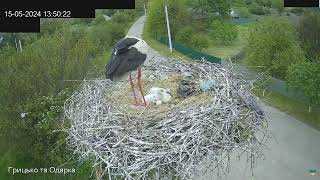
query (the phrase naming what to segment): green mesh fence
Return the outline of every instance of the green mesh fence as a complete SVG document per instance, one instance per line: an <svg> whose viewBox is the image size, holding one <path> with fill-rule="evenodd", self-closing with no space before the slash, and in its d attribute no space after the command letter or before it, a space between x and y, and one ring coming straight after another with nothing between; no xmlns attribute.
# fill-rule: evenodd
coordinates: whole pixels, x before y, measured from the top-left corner
<svg viewBox="0 0 320 180"><path fill-rule="evenodd" d="M177 51L195 60L205 59L205 60L213 63L217 63L221 64L221 58L216 57L200 52L193 49L189 47L185 46L180 43L173 41L172 42L172 47ZM159 39L159 43L160 42L167 45L169 44L168 41L168 37L162 37Z"/></svg>
<svg viewBox="0 0 320 180"><path fill-rule="evenodd" d="M270 83L266 85L266 88L275 92L277 92L277 93L292 99L305 103L310 103L310 100L305 96L303 92L289 87L287 86L286 82L275 78L271 78Z"/></svg>

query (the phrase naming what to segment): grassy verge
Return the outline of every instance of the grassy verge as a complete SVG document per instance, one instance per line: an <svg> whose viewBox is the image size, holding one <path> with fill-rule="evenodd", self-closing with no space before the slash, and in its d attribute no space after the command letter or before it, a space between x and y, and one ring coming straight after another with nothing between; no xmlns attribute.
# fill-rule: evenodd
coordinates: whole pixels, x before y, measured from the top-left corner
<svg viewBox="0 0 320 180"><path fill-rule="evenodd" d="M248 23L241 25L237 25L239 33L238 38L229 44L224 44L216 43L212 41L211 40L210 45L204 52L217 57L221 58L225 58L230 57L237 54L238 53L243 50L243 48L248 44L247 39L249 35L249 28L255 24L256 23Z"/></svg>
<svg viewBox="0 0 320 180"><path fill-rule="evenodd" d="M256 89L254 92L257 96L261 98L265 103L282 111L311 126L319 130L320 130L320 106L316 106L312 107L310 114L309 112L309 105L306 103L301 102L291 98L289 98L278 93L270 90L265 90L264 95L263 93L263 89ZM243 60L238 63L240 64L247 67L253 71L254 71L246 59Z"/></svg>
<svg viewBox="0 0 320 180"><path fill-rule="evenodd" d="M256 89L254 92L257 96L261 98L265 103L278 109L296 118L297 119L302 121L319 130L320 130L320 107L312 107L310 114L309 111L309 107L307 104L299 102L279 94L268 90L267 91L266 89L264 94L262 89Z"/></svg>

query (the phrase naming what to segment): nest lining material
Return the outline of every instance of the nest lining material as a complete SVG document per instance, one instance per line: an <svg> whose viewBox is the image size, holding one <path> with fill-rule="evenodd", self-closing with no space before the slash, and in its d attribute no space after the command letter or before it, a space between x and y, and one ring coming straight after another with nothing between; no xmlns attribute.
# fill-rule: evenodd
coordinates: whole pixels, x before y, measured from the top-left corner
<svg viewBox="0 0 320 180"><path fill-rule="evenodd" d="M250 159L263 155L263 144L264 136L259 140L257 134L267 135L267 130L264 125L266 121L264 112L257 103L257 98L250 93L251 83L245 81L241 76L219 65L202 61L198 63L187 63L177 60L163 60L143 68L145 75L142 79L144 87L147 91L151 86L158 85L165 88L170 88L173 92L177 89L174 82L185 74L190 74L191 78L197 80L201 79L214 80L218 85L213 87L209 92L180 100L175 98L172 102L164 105L151 107L144 109L134 109L131 105L133 101L131 95L129 83L125 82L116 83L105 79L100 79L84 81L81 87L65 103L65 115L70 121L70 128L66 129L68 135L68 141L75 153L79 154L82 160L93 156L97 159L95 165L102 164L103 169L101 173L111 178L118 175L129 179L149 179L150 173L156 170L186 179L199 172L199 164L206 159L215 162L215 166L211 165L205 168L221 167L225 165L225 155L231 153L232 150L239 150L247 154ZM151 76L156 78L150 80Z"/></svg>
<svg viewBox="0 0 320 180"><path fill-rule="evenodd" d="M178 84L180 80L185 77L174 73L168 74L165 78L161 77L154 77L152 71L144 70L143 83L143 87L146 93L153 87L162 87L160 88L170 89L171 94L172 96L170 102L157 106L150 103L149 107L142 111L141 108L132 105L134 101L131 89L127 81L123 81L117 84L113 91L109 94L108 98L112 104L125 110L129 117L142 117L144 118L149 117L153 120L155 116L159 116L163 117L166 113L172 109L180 108L181 109L185 108L189 106L196 106L207 103L210 99L208 93L197 93L197 95L186 98L178 98L177 92L178 88ZM140 103L143 103L141 94L138 90L137 86L135 86L137 99L140 100Z"/></svg>

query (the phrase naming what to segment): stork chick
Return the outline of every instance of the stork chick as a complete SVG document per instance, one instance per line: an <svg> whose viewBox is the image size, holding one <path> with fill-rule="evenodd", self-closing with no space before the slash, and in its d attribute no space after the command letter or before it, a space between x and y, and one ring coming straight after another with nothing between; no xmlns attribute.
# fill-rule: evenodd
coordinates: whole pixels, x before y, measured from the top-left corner
<svg viewBox="0 0 320 180"><path fill-rule="evenodd" d="M145 96L146 101L149 103L153 103L157 105L161 105L162 103L166 103L170 101L171 100L171 96L170 89L158 88L159 87L154 87L149 90L149 94Z"/></svg>

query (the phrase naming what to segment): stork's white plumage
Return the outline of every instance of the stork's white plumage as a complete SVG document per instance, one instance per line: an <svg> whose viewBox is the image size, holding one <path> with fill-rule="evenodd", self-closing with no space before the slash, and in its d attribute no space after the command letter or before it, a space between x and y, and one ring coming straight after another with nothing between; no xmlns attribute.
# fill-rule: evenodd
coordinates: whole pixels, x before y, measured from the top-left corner
<svg viewBox="0 0 320 180"><path fill-rule="evenodd" d="M149 94L145 96L145 100L149 103L153 103L157 105L161 105L160 104L169 102L171 99L171 94L169 89L167 89L156 87L154 87L149 90Z"/></svg>
<svg viewBox="0 0 320 180"><path fill-rule="evenodd" d="M129 73L129 79L132 90L135 100L136 104L138 104L132 81L131 72L138 69L138 73L137 77L138 81L138 86L141 94L143 98L144 104L146 106L146 102L144 98L144 94L142 89L141 76L141 67L146 59L147 57L148 45L144 40L134 37L128 36L123 38L116 43L113 49L110 62L106 66L106 78L113 80L121 79Z"/></svg>
<svg viewBox="0 0 320 180"><path fill-rule="evenodd" d="M152 87L149 91L148 93L150 94L154 94L162 92L167 92L168 93L169 92L170 94L170 89L166 89L157 87Z"/></svg>

